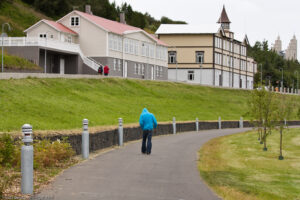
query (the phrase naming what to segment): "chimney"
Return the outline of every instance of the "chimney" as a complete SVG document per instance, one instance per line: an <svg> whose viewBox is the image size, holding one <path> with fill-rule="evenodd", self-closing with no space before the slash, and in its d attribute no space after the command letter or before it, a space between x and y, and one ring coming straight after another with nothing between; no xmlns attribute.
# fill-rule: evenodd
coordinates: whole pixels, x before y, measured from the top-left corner
<svg viewBox="0 0 300 200"><path fill-rule="evenodd" d="M126 13L122 12L120 14L120 23L125 24L126 24L125 18L125 14Z"/></svg>
<svg viewBox="0 0 300 200"><path fill-rule="evenodd" d="M93 15L91 14L93 14L91 10L91 5L85 5L85 13Z"/></svg>

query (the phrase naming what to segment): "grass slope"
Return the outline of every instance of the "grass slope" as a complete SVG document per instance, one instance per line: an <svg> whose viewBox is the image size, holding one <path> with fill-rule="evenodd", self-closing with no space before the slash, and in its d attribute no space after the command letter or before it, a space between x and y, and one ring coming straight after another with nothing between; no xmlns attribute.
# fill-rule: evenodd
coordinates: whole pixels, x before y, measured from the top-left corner
<svg viewBox="0 0 300 200"><path fill-rule="evenodd" d="M291 129L284 132L283 149L284 147L283 156L286 158L282 161L278 160L279 152L279 132L274 132L268 139L268 152L262 151L263 146L258 142L256 132L251 132L223 137L212 140L203 146L200 152L199 168L201 175L212 188L224 199L247 200L252 200L259 199L263 200L300 199L300 174L300 134L299 136L300 129Z"/></svg>
<svg viewBox="0 0 300 200"><path fill-rule="evenodd" d="M143 108L147 107L150 111L156 115L158 121L170 121L174 115L178 121L195 120L196 116L201 120L217 120L218 116L222 116L222 119L229 120L238 120L247 110L247 99L250 93L249 91L237 90L230 90L197 86L167 82L160 82L136 80L130 80L114 78L98 79L37 79L8 80L0 80L0 131L8 131L19 130L24 123L28 123L32 124L35 130L51 130L80 128L82 119L87 117L90 121L90 126L107 125L116 125L119 117L123 118L125 123L136 123Z"/></svg>
<svg viewBox="0 0 300 200"><path fill-rule="evenodd" d="M24 69L29 70L38 70L42 72L44 70L41 67L23 58L17 56L9 55L5 53L4 54L4 67L7 69L24 70ZM2 55L0 52L0 60Z"/></svg>
<svg viewBox="0 0 300 200"><path fill-rule="evenodd" d="M25 36L24 30L31 26L35 23L41 19L49 19L49 18L42 14L36 11L32 8L19 0L14 0L9 2L4 1L0 7L0 24L7 22L11 25L12 31L8 32L9 37L10 36Z"/></svg>

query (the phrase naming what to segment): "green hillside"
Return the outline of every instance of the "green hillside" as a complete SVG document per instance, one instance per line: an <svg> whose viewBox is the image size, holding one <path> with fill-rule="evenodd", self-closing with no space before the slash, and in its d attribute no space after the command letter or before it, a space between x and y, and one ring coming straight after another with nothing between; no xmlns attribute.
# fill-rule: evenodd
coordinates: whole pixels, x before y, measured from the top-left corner
<svg viewBox="0 0 300 200"><path fill-rule="evenodd" d="M90 121L90 126L109 125L116 125L119 117L123 118L125 124L138 122L139 116L143 108L146 107L156 115L158 122L171 121L174 115L178 121L182 121L195 120L196 116L201 120L217 120L218 116L222 116L222 119L229 120L238 120L247 110L247 100L249 95L249 91L241 90L234 90L197 86L177 83L135 80L129 80L114 78L101 79L97 80L93 79L42 79L30 78L19 80L0 80L0 131L8 131L19 130L24 123L28 123L32 124L35 130L49 130L81 128L81 123L83 118L88 118Z"/></svg>
<svg viewBox="0 0 300 200"><path fill-rule="evenodd" d="M23 31L41 19L49 19L49 18L42 14L38 12L37 12L31 7L19 0L7 1L9 0L1 0L0 9L0 24L7 22L11 25L12 29L12 31L8 32L9 37L10 36L23 36L25 35Z"/></svg>

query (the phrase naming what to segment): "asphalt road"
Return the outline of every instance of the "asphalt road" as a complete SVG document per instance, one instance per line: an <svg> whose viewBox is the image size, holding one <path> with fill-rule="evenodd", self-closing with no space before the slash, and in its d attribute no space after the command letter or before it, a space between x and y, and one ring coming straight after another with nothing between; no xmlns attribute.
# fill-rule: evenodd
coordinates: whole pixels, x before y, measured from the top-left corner
<svg viewBox="0 0 300 200"><path fill-rule="evenodd" d="M245 131L250 129L225 129L221 130L214 130L184 133L153 138L152 155L144 155L140 153L141 142L132 143L122 148L116 149L102 154L91 160L79 164L65 171L62 175L58 176L50 186L34 197L34 199L87 200L189 200L209 200L220 199L206 185L200 177L197 167L197 152L205 142L213 138Z"/></svg>

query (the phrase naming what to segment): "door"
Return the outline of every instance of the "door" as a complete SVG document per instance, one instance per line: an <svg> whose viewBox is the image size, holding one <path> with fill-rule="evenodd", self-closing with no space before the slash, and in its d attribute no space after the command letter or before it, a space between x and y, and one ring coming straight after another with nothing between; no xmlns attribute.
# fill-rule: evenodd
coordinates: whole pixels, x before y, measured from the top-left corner
<svg viewBox="0 0 300 200"><path fill-rule="evenodd" d="M64 58L60 58L60 74L64 74L65 72L65 62Z"/></svg>
<svg viewBox="0 0 300 200"><path fill-rule="evenodd" d="M127 78L127 69L128 65L127 61L125 61L124 66L123 73L123 77L126 78Z"/></svg>

